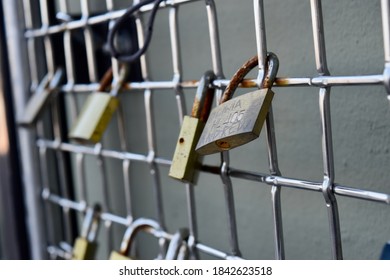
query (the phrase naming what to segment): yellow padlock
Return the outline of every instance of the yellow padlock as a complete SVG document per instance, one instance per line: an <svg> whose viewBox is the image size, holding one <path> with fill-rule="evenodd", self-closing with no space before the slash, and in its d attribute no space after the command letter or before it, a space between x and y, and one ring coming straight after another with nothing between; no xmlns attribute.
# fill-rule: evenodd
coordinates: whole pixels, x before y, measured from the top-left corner
<svg viewBox="0 0 390 280"><path fill-rule="evenodd" d="M82 226L81 236L77 237L73 248L72 257L73 260L90 260L94 259L97 248L97 244L96 239L99 227L100 221L100 216L101 208L99 204L95 204L93 208L89 208L86 213Z"/></svg>
<svg viewBox="0 0 390 280"><path fill-rule="evenodd" d="M101 81L98 91L91 94L88 97L82 108L78 117L70 130L68 137L71 139L84 144L94 144L100 141L114 113L120 104L117 95L123 84L126 76L127 67L122 67L120 71L120 75L117 82L114 83L112 90L108 93L103 91L108 87L113 75L111 67L106 73Z"/></svg>
<svg viewBox="0 0 390 280"><path fill-rule="evenodd" d="M214 88L211 87L212 83L215 78L215 74L211 71L207 71L203 76L199 82L192 109L191 116L185 116L181 128L169 172L169 176L184 182L195 183L197 178L199 161L198 162L199 155L194 151L209 115L214 95Z"/></svg>

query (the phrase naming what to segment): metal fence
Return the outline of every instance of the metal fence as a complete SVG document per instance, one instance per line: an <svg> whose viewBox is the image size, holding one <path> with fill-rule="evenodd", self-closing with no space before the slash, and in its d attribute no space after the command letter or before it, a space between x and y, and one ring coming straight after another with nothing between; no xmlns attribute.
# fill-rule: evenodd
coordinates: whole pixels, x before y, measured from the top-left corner
<svg viewBox="0 0 390 280"><path fill-rule="evenodd" d="M42 248L42 243L53 258L60 255L66 257L66 245L59 246L58 237L68 244L72 244L75 233L75 214L81 218L88 207L93 207L86 188L85 166L87 158L91 158L97 163L102 189L102 201L103 211L101 215L109 248L115 248L111 228L117 224L127 227L135 220L131 198L130 167L133 162L139 162L148 166L155 194L156 216L163 230L155 233L156 237L170 239L173 233L168 231L162 200L161 167L171 165L171 158L160 157L156 150L154 110L152 105L153 91L162 89L175 92L180 122L186 113L186 108L183 91L197 87L199 77L182 81L183 72L179 33L178 8L192 2L205 6L209 28L208 32L213 70L218 78L212 84L217 90L218 99L230 80L224 78L216 6L213 0L167 0L160 5L160 9L168 9L173 72L173 79L161 81L150 79L148 68L148 54L142 56L140 63L142 80L126 83L123 95L143 91L145 111L145 127L147 134L147 153L136 152L127 145L129 136L125 131L126 118L123 113L130 104L122 104L122 109L116 113L117 129L120 143L117 149L106 147L103 142L95 145L82 145L66 140L67 127L64 122L72 123L79 113L80 97L89 92L97 90L99 78L104 70L96 50L102 47L97 34L106 34L95 26L104 25L106 29L125 12L117 7L113 0L105 0L105 10L91 15L90 1L80 0L81 15L75 19L67 14L69 1L59 0L58 5L63 17L56 20L52 1L43 0L37 1L24 0L20 9L18 1L3 1L8 34L15 34L8 42L10 56L14 60L11 69L16 99L17 114L21 115L28 97L23 93L28 86L33 95L47 72L52 77L58 68L62 66L66 73L66 80L59 88L59 92L50 104L46 119L27 131L21 128L19 134L21 145L29 215L30 241L35 259L45 257ZM333 259L343 259L337 196L346 196L390 205L390 195L338 184L334 180L335 175L330 112L330 91L332 87L358 85L383 85L390 96L390 3L386 0L381 1L385 67L383 74L359 76L334 76L329 73L325 48L323 13L320 0L310 0L316 64L318 75L314 77L277 78L274 87L318 87L322 132L323 181L312 181L305 178L290 178L282 176L278 164L277 150L272 108L267 116L265 128L268 149L269 171L251 172L230 167L229 152L222 152L220 166L202 165L201 171L221 176L225 198L231 252L225 252L198 241L196 207L194 196L196 191L192 184L185 184L188 221L190 233L189 245L192 249L222 259L241 258L238 239L233 192L232 177L267 184L272 192L273 220L276 259L285 259L281 197L282 188L291 188L322 193L328 214ZM244 80L240 87L258 88L264 73L267 50L265 16L266 12L262 0L254 0L253 4L257 53L259 59L258 78ZM112 188L107 177L108 158L120 162L123 185L115 190L122 192L126 202L126 215L115 213L110 199ZM146 5L136 16L136 25L139 45L144 43L145 16L151 9L153 5ZM84 50L87 75L82 80L79 76L79 54L73 40L76 36ZM114 68L114 81L118 75L118 61L104 57ZM23 13L25 27L16 17L21 9ZM253 5L248 0L244 5ZM66 101L60 99L66 95Z"/></svg>

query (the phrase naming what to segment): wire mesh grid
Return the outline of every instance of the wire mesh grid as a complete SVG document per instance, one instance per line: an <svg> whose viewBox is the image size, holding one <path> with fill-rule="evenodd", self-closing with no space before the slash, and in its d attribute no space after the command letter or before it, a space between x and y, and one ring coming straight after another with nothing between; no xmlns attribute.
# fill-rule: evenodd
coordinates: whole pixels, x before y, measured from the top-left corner
<svg viewBox="0 0 390 280"><path fill-rule="evenodd" d="M103 211L101 215L110 248L114 248L112 230L114 223L128 227L135 219L131 198L130 167L132 162L141 162L148 166L155 194L156 216L162 230L155 233L156 237L169 240L173 235L167 231L162 196L163 190L160 167L171 165L171 159L160 157L156 150L155 121L152 99L154 90L169 90L175 92L180 123L186 113L183 90L197 88L197 79L182 81L183 70L180 45L178 11L180 7L192 2L205 5L209 27L208 32L213 70L218 78L212 84L217 90L218 99L230 80L224 78L216 6L213 0L167 0L160 5L160 9L168 9L173 72L173 79L160 81L149 78L148 65L153 64L145 54L141 59L142 81L126 83L124 95L133 91L143 91L147 140L147 153L136 153L129 147L125 125L126 119L122 110L128 105L122 103L122 109L117 114L117 124L120 142L120 149L111 149L100 143L93 146L82 145L64 140L64 133L60 125L61 119L57 102L52 102L49 128L42 122L37 123L36 130L38 137L36 143L39 153L41 186L37 189L42 192L45 208L45 225L47 236L48 250L51 255L64 254L55 241L56 223L52 208L59 208L62 216L60 223L63 230L63 240L72 244L72 211L83 213L92 205L87 195L85 167L86 157L91 157L96 161L103 190L102 200ZM239 247L234 203L232 177L262 183L270 186L272 195L275 259L285 259L281 197L282 188L290 188L322 192L328 214L333 259L343 259L337 196L343 196L377 202L390 205L390 195L358 188L341 185L334 181L335 174L330 111L330 89L336 86L365 85L384 85L389 94L390 32L389 1L381 0L385 71L376 75L352 76L333 76L329 73L325 48L323 14L320 0L310 0L316 64L318 75L314 77L277 78L274 87L318 87L322 132L323 181L312 181L305 178L300 179L284 177L279 169L272 107L267 115L265 129L270 172L251 172L230 167L229 152L222 152L220 166L202 165L201 171L221 176L225 198L229 233L230 253L199 242L193 184L185 184L188 222L190 233L189 246L194 257L197 251L222 259L242 258ZM118 9L112 0L105 1L105 10L98 14L91 14L89 0L80 0L81 18L65 18L63 22L54 24L50 18L49 5L51 1L41 0L36 8L34 1L24 0L23 6L26 31L23 38L27 41L31 92L35 91L41 80L42 67L53 76L58 66L62 66L66 72L66 82L60 88L60 92L69 98L68 108L71 122L79 112L78 95L97 90L99 78L99 59L95 52L97 41L92 27L101 24L110 24L124 13L124 9ZM259 59L258 78L245 80L240 87L258 88L264 74L267 49L264 14L266 14L262 0L254 0L253 4L257 53ZM113 159L121 163L123 182L123 196L126 201L126 216L115 213L110 202L110 186L107 177L107 159ZM82 31L81 37L84 42L89 82L79 83L77 75L78 61L72 41L76 31ZM79 194L76 200L69 190L70 180L65 166L66 158L69 153L73 157L75 166L73 175ZM144 43L144 15L151 11L152 5L142 7L136 17L136 23L139 45ZM53 55L58 51L52 42L61 37L65 65L58 65ZM59 0L60 9L65 15L69 8L67 0ZM111 59L115 80L118 75L118 61ZM48 164L50 157L54 157L57 164L55 173ZM51 187L53 174L57 174L59 189Z"/></svg>

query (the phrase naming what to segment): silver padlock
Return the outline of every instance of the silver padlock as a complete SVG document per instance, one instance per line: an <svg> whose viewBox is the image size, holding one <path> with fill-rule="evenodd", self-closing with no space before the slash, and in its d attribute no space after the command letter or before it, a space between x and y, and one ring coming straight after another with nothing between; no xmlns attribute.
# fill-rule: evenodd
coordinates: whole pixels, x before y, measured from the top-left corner
<svg viewBox="0 0 390 280"><path fill-rule="evenodd" d="M30 98L27 103L22 115L18 120L18 124L22 126L30 126L34 124L40 116L49 101L55 94L59 89L58 87L60 84L64 75L62 69L58 68L52 77L48 74L42 79L35 92Z"/></svg>
<svg viewBox="0 0 390 280"><path fill-rule="evenodd" d="M189 235L189 230L186 228L181 228L174 234L169 244L165 259L168 260L181 260L188 259L189 252L187 244L187 242Z"/></svg>

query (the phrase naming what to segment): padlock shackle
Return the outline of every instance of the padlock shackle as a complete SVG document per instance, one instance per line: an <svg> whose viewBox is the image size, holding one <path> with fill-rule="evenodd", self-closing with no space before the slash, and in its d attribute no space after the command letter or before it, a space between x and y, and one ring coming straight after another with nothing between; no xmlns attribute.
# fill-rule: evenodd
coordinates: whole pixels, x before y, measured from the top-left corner
<svg viewBox="0 0 390 280"><path fill-rule="evenodd" d="M111 83L113 79L113 70L111 66L104 74L101 80L100 81L98 90L99 92L103 92L107 91L107 90L111 85Z"/></svg>
<svg viewBox="0 0 390 280"><path fill-rule="evenodd" d="M118 92L123 85L124 82L128 71L128 67L127 65L123 65L120 70L119 75L119 77L114 82L113 70L111 66L104 74L99 84L98 92L106 92L111 90L112 91L111 95L117 95Z"/></svg>
<svg viewBox="0 0 390 280"><path fill-rule="evenodd" d="M121 255L128 256L129 252L130 252L131 246L135 238L136 234L140 231L144 231L149 232L162 230L158 222L154 220L145 218L140 218L136 220L127 228L127 229L122 240L119 252Z"/></svg>
<svg viewBox="0 0 390 280"><path fill-rule="evenodd" d="M236 72L233 76L225 90L222 96L219 105L231 99L234 93L247 74L258 65L258 56L256 55L244 63ZM271 52L267 52L267 67L265 75L261 88L271 88L276 78L277 73L279 66L279 61L277 56Z"/></svg>
<svg viewBox="0 0 390 280"><path fill-rule="evenodd" d="M213 71L209 70L204 73L204 74L200 80L197 89L195 97L193 104L191 115L192 117L200 119L202 122L206 122L210 113L212 104L214 98L215 90L211 85L216 78L216 76Z"/></svg>
<svg viewBox="0 0 390 280"><path fill-rule="evenodd" d="M81 236L91 242L95 241L99 227L100 223L101 205L96 203L92 206L94 207L89 207L86 211L86 213L83 221L81 233Z"/></svg>
<svg viewBox="0 0 390 280"><path fill-rule="evenodd" d="M169 244L165 259L168 260L173 260L177 259L180 250L184 242L187 242L188 239L190 234L189 235L189 230L186 228L180 228L173 236Z"/></svg>

